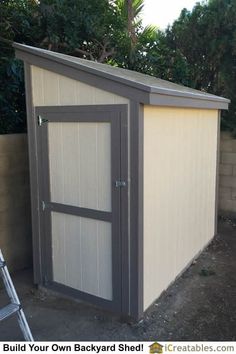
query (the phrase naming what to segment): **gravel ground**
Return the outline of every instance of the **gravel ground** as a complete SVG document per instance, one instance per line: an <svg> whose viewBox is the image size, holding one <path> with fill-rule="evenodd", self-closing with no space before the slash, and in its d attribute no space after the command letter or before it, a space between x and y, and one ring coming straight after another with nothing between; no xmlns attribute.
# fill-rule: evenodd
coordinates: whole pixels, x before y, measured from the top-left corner
<svg viewBox="0 0 236 354"><path fill-rule="evenodd" d="M236 225L228 219L220 220L219 234L209 246L183 275L171 285L148 311L139 323L126 323L118 317L86 304L37 290L32 284L32 272L28 270L20 272L14 276L14 281L19 294L23 301L23 305L35 340L48 341L137 341L219 341L236 341ZM0 341L19 341L23 339L16 323L16 319L13 317L0 324ZM3 289L0 293L0 301L1 307L7 302Z"/></svg>

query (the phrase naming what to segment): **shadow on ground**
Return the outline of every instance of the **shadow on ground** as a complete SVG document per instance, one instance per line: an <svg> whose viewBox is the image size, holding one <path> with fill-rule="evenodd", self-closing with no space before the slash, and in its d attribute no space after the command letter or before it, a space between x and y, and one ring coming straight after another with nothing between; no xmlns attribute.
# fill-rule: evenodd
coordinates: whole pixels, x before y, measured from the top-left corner
<svg viewBox="0 0 236 354"><path fill-rule="evenodd" d="M28 271L21 272L14 277L14 281L19 294L23 301L23 305L35 340L46 341L140 341L152 341L156 340L163 341L221 341L236 341L236 227L227 222L220 222L219 234L210 245L192 265L154 304L139 323L126 323L117 317L88 305L38 291L32 285L32 273ZM0 341L18 341L23 339L16 323L16 318L11 318L0 324ZM0 302L1 306L7 301L2 290L0 296Z"/></svg>

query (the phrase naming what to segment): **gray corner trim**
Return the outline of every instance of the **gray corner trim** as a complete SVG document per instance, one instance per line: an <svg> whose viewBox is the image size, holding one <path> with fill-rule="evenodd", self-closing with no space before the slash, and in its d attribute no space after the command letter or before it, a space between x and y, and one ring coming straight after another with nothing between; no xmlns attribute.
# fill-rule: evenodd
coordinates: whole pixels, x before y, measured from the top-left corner
<svg viewBox="0 0 236 354"><path fill-rule="evenodd" d="M122 261L121 259L122 273L122 280L121 278L122 286L122 314L126 315L129 314L129 298L130 294L129 287L130 282L129 271L129 224L128 220L129 216L129 188L128 163L129 165L128 156L128 107L127 105L125 112L124 109L121 113L121 130L121 140L120 144L121 148L121 177L120 175L122 181L127 181L127 188L121 188L121 253Z"/></svg>
<svg viewBox="0 0 236 354"><path fill-rule="evenodd" d="M156 86L152 83L140 82L134 78L130 79L101 70L70 60L70 57L66 58L51 52L36 48L14 43L13 46L15 48L17 57L32 64L58 73L102 89L139 102L144 104L159 105L167 105L166 100L169 101L168 97L173 98L174 102L172 106L178 105L178 103L185 107L185 98L190 99L186 101L187 107L191 104L191 99L197 108L222 109L228 109L229 100L224 98L198 91L194 91L188 88L182 89L180 85L177 85L173 87L165 87L165 85ZM181 103L181 98L184 101ZM208 103L201 103L205 101Z"/></svg>
<svg viewBox="0 0 236 354"><path fill-rule="evenodd" d="M52 245L51 238L48 236L51 235L51 214L50 209L43 210L42 205L40 208L40 232L41 258L42 259L41 264L42 282L46 282L51 278L53 273L52 264L52 253L51 255ZM36 126L38 157L38 177L39 183L38 188L39 196L39 200L45 202L45 207L49 198L46 197L50 194L50 183L45 183L46 179L50 180L49 179L49 161L46 159L42 159L42 155L49 149L48 140L48 135L47 124L43 124L42 126ZM35 114L37 113L37 109L35 107Z"/></svg>
<svg viewBox="0 0 236 354"><path fill-rule="evenodd" d="M131 87L120 82L117 82L111 79L88 72L81 69L69 66L68 65L67 61L58 62L53 60L31 54L16 51L16 57L22 60L29 62L33 65L73 79L106 91L111 92L120 96L141 101L145 103L149 103L149 93L136 88Z"/></svg>
<svg viewBox="0 0 236 354"><path fill-rule="evenodd" d="M217 138L216 157L216 169L215 188L215 218L214 235L217 235L218 231L218 219L219 201L219 174L220 156L220 135L221 117L221 112L219 109L218 115L218 119Z"/></svg>
<svg viewBox="0 0 236 354"><path fill-rule="evenodd" d="M130 200L130 293L131 291L130 298L131 299L130 306L130 315L138 320L143 314L143 123L144 125L143 116L143 106L136 102L130 101L130 117L131 125L130 129L131 133L130 140L130 169L131 177Z"/></svg>
<svg viewBox="0 0 236 354"><path fill-rule="evenodd" d="M183 96L184 95L175 96L168 94L164 95L160 94L151 94L150 97L150 102L149 100L150 105L164 106L173 107L194 108L203 109L222 109L227 110L229 104L230 103L226 102L230 100L225 100L219 101L208 99L204 97L204 99L200 99L197 97L195 98Z"/></svg>
<svg viewBox="0 0 236 354"><path fill-rule="evenodd" d="M39 238L40 230L40 211L38 188L39 183L38 178L38 167L36 131L36 126L34 116L35 116L34 112L32 95L31 69L29 63L24 63L25 71L25 83L26 97L27 119L28 138L29 154L30 181L31 199L31 207L32 229L33 260L34 268L34 283L40 283L42 279L41 266L41 253L40 236Z"/></svg>

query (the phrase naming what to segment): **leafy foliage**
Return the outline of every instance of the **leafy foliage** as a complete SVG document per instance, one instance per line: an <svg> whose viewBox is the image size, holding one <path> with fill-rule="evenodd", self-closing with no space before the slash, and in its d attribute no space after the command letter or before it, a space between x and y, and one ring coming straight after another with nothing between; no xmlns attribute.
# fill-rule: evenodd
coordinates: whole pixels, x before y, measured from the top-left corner
<svg viewBox="0 0 236 354"><path fill-rule="evenodd" d="M26 130L26 122L24 83L24 79L22 63L14 59L14 52L12 48L11 43L13 40L30 44L34 44L38 37L37 5L34 1L18 0L2 0L0 4L0 79L0 133L14 133L21 132Z"/></svg>
<svg viewBox="0 0 236 354"><path fill-rule="evenodd" d="M110 5L108 0L86 0L45 0L41 2L41 19L42 31L44 35L39 46L50 50L57 51L76 56L81 56L93 60L103 61L108 57L113 54L112 41L120 21L115 16L114 9Z"/></svg>
<svg viewBox="0 0 236 354"><path fill-rule="evenodd" d="M224 112L223 117L222 125L224 129L228 129L236 133L236 40L236 0L210 0L209 2L197 3L191 13L184 8L178 20L174 22L173 26L166 31L166 44L175 54L172 68L174 81L180 83L186 84L191 87L209 92L218 95L222 95L231 99L231 103L229 112ZM174 75L174 71L178 65L179 54L181 58L180 64L181 70L179 76Z"/></svg>
<svg viewBox="0 0 236 354"><path fill-rule="evenodd" d="M20 62L13 59L8 59L6 65L1 65L0 74L1 78L0 89L0 133L17 133L25 131L25 98L24 91L23 68Z"/></svg>
<svg viewBox="0 0 236 354"><path fill-rule="evenodd" d="M22 64L14 59L14 53L10 43L14 41L101 62L105 62L145 72L149 72L148 55L149 47L154 46L156 31L150 27L143 30L139 16L143 6L143 0L40 0L2 0L0 4L0 75L1 79L0 90L0 133L25 131L25 109L24 84Z"/></svg>
<svg viewBox="0 0 236 354"><path fill-rule="evenodd" d="M0 9L0 133L25 131L25 104L23 71L22 64L14 59L14 54L10 43L14 41L101 62L145 73L219 95L229 97L232 101L229 112L224 112L223 121L223 128L236 131L236 0L210 0L197 4L191 12L184 9L176 22L163 33L152 26L143 27L141 17L144 0L1 0Z"/></svg>

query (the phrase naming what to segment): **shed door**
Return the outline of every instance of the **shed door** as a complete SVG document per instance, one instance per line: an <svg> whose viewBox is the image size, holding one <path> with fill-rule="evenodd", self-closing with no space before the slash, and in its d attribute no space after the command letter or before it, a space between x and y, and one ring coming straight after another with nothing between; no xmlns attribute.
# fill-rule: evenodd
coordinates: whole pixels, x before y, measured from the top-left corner
<svg viewBox="0 0 236 354"><path fill-rule="evenodd" d="M38 107L36 111L39 122L38 131L39 148L41 165L40 178L42 206L42 233L42 263L45 285L111 309L121 310L121 271L120 202L121 150L120 144L121 138L121 106L74 106L72 107Z"/></svg>

